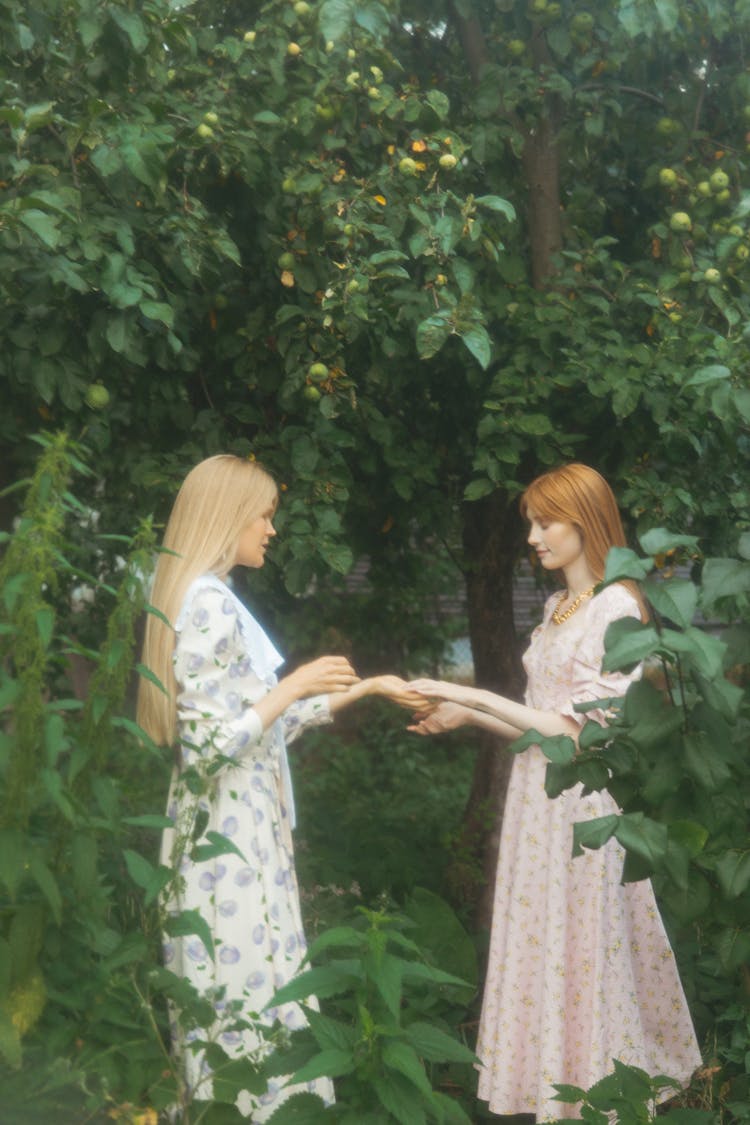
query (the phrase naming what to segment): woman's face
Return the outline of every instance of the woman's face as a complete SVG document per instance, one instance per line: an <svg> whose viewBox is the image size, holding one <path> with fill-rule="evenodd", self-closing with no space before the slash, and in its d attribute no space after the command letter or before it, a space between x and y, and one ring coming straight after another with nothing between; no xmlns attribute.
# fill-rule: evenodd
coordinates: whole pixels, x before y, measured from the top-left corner
<svg viewBox="0 0 750 1125"><path fill-rule="evenodd" d="M529 505L525 514L530 524L527 541L536 552L542 566L549 571L570 566L583 556L583 540L577 528L571 523L549 520L540 516Z"/></svg>
<svg viewBox="0 0 750 1125"><path fill-rule="evenodd" d="M275 509L269 508L265 513L258 517L245 527L239 536L234 564L258 569L264 565L266 550L270 539L276 535L272 521Z"/></svg>

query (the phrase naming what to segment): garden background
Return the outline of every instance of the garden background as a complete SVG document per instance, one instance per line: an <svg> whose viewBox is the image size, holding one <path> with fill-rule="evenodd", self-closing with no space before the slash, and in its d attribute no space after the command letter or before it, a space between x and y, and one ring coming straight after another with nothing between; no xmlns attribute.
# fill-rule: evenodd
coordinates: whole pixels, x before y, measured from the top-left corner
<svg viewBox="0 0 750 1125"><path fill-rule="evenodd" d="M0 922L0 1095L8 1122L154 1121L177 1095L166 1047L166 1000L196 1005L159 966L157 896L170 876L155 860L170 762L138 735L132 707L144 582L177 482L200 457L223 450L262 460L280 481L279 535L267 567L242 591L293 663L328 649L349 652L361 671L432 672L452 637L469 634L477 683L515 694L522 685L512 591L525 548L516 499L523 484L548 466L573 457L597 466L616 487L635 550L613 557L609 574L646 577L654 621L612 639L611 664L648 659L653 674L631 695L610 741L574 765L560 741L549 744L551 794L579 778L612 789L625 813L616 824L597 824L579 843L595 847L614 832L628 851L626 877L653 874L701 1038L706 1066L679 1115L745 1120L750 1113L747 623L750 585L748 312L750 308L748 0L460 1L286 0L262 4L0 0L0 211L2 515ZM306 741L294 764L300 807L298 859L325 1021L282 1064L336 1069L340 1121L483 1120L470 1061L498 821L510 757L490 740L462 733L427 743L404 733L404 717L373 705ZM611 1085L589 1095L589 1119L647 1120L652 1088L646 1077L618 1071ZM185 1107L184 1121L231 1122L237 1084L264 1080L252 1063L226 1074L214 1105ZM301 1102L288 1120L317 1122L321 1107ZM351 569L366 566L367 583L351 584ZM443 612L456 595L466 617Z"/></svg>

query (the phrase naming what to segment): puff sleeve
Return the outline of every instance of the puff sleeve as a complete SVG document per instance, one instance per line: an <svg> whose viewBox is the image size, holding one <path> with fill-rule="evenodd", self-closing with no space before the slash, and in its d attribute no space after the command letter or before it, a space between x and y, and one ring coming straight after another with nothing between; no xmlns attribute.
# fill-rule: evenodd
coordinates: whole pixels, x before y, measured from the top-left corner
<svg viewBox="0 0 750 1125"><path fill-rule="evenodd" d="M641 677L640 665L630 673L618 672L603 672L601 667L605 652L604 639L607 628L613 621L626 617L640 618L640 610L636 600L627 588L618 583L608 587L593 598L588 608L585 631L572 657L571 676L571 694L569 702L561 708L562 713L571 718L581 726L590 718L605 726L608 721L608 712L602 709L595 709L582 713L575 710L574 704L587 703L600 699L623 696L631 683Z"/></svg>
<svg viewBox="0 0 750 1125"><path fill-rule="evenodd" d="M253 706L267 692L269 685L257 676L244 648L235 603L214 589L205 589L197 592L192 600L177 636L174 658L174 670L178 687L177 714L182 746L183 765L197 764L196 760L219 754L230 758L250 756L262 739L263 725Z"/></svg>

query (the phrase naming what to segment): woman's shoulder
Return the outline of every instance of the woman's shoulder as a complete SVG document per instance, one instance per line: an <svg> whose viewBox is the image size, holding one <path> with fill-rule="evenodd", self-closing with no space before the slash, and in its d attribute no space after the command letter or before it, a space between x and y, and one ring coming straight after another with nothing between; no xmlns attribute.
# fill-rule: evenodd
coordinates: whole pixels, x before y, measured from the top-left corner
<svg viewBox="0 0 750 1125"><path fill-rule="evenodd" d="M641 608L636 598L630 589L620 582L615 582L597 593L591 601L591 610L601 616L613 619L630 616L641 618Z"/></svg>
<svg viewBox="0 0 750 1125"><path fill-rule="evenodd" d="M214 575L206 574L198 577L191 584L185 594L180 612L175 623L175 630L180 633L189 621L198 627L205 626L212 614L220 613L224 616L237 616L239 609L238 600L229 587Z"/></svg>

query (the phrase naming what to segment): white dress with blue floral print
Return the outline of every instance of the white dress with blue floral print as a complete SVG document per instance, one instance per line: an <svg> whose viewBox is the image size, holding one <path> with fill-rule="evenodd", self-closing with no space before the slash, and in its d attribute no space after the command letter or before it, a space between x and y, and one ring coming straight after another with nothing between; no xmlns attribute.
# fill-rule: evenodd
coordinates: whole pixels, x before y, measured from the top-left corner
<svg viewBox="0 0 750 1125"><path fill-rule="evenodd" d="M211 1027L175 1034L175 1045L191 1095L203 1101L212 1097L211 1073L202 1052L190 1049L194 1039L215 1041L232 1057L254 1056L263 1041L253 1028L236 1029L236 1017L269 1024L277 1017L291 1030L305 1026L304 1016L296 1004L265 1010L274 992L297 973L305 950L292 844L293 813L285 747L305 727L331 721L326 695L295 703L265 732L253 705L277 682L276 669L282 660L262 629L228 587L213 576L205 576L191 585L176 624L174 667L178 687L177 712L181 764L172 777L167 812L174 825L163 833L161 862L179 869L180 877L167 905L171 913L195 909L206 922L214 940L214 959L196 933L166 940L164 954L166 966L195 985L213 1004L217 1019ZM243 1092L237 1104L254 1122L264 1122L292 1090L279 1078L260 1097ZM209 833L218 833L238 850L196 860L193 848L210 843ZM328 1101L334 1097L331 1082L324 1078L307 1086Z"/></svg>

